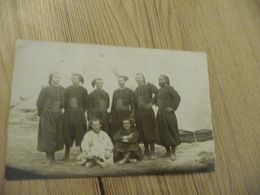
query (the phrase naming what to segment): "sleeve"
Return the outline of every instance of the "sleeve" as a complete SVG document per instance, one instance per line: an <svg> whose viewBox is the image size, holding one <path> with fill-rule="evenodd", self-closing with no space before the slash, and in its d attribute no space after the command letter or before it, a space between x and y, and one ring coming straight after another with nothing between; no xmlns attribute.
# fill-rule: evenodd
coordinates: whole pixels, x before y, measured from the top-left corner
<svg viewBox="0 0 260 195"><path fill-rule="evenodd" d="M111 151L112 151L114 147L113 148L113 144L110 138L107 134L105 134L106 144L106 150Z"/></svg>
<svg viewBox="0 0 260 195"><path fill-rule="evenodd" d="M68 107L68 100L69 102L68 97L68 90L67 87L64 91L64 108L67 109Z"/></svg>
<svg viewBox="0 0 260 195"><path fill-rule="evenodd" d="M87 89L84 88L83 96L84 102L84 110L86 111L89 107L89 97Z"/></svg>
<svg viewBox="0 0 260 195"><path fill-rule="evenodd" d="M116 90L113 94L112 101L111 110L111 112L112 114L115 108L115 103L116 99L115 101L116 97Z"/></svg>
<svg viewBox="0 0 260 195"><path fill-rule="evenodd" d="M93 100L92 102L93 97L92 99L93 95L92 93L91 93L87 95L87 99L85 96L85 95L84 93L85 104L86 105L84 105L86 110L89 110L92 106Z"/></svg>
<svg viewBox="0 0 260 195"><path fill-rule="evenodd" d="M63 87L61 89L61 107L64 108L65 108L65 91Z"/></svg>
<svg viewBox="0 0 260 195"><path fill-rule="evenodd" d="M113 136L113 141L116 142L120 142L122 139L121 130L118 130Z"/></svg>
<svg viewBox="0 0 260 195"><path fill-rule="evenodd" d="M128 140L129 143L138 143L139 139L139 132L135 129L133 132L133 137L129 139Z"/></svg>
<svg viewBox="0 0 260 195"><path fill-rule="evenodd" d="M38 115L40 116L41 113L43 108L46 97L46 90L47 89L43 88L40 93L38 97L36 105L37 107Z"/></svg>
<svg viewBox="0 0 260 195"><path fill-rule="evenodd" d="M158 90L156 86L152 84L149 84L149 86L153 94L154 94L153 99L153 104L155 104L156 106L157 102Z"/></svg>
<svg viewBox="0 0 260 195"><path fill-rule="evenodd" d="M91 140L88 132L84 137L82 141L81 146L82 151L88 152L90 148L90 142Z"/></svg>
<svg viewBox="0 0 260 195"><path fill-rule="evenodd" d="M105 157L105 161L112 163L113 163L113 144L109 136L105 133L104 137L106 140L105 139L106 143L104 157Z"/></svg>
<svg viewBox="0 0 260 195"><path fill-rule="evenodd" d="M179 106L181 99L181 98L177 91L172 87L170 89L170 94L171 94L173 99L172 100L172 108L176 111Z"/></svg>
<svg viewBox="0 0 260 195"><path fill-rule="evenodd" d="M134 118L135 114L135 93L133 91L129 89L129 98L130 106L131 110L130 117Z"/></svg>
<svg viewBox="0 0 260 195"><path fill-rule="evenodd" d="M135 108L136 109L138 105L138 101L136 100L138 99L137 92L137 87L134 92L134 102L135 106L134 104Z"/></svg>
<svg viewBox="0 0 260 195"><path fill-rule="evenodd" d="M109 94L105 92L105 94L106 98L105 96L106 100L104 101L106 101L107 109L109 108L110 104Z"/></svg>

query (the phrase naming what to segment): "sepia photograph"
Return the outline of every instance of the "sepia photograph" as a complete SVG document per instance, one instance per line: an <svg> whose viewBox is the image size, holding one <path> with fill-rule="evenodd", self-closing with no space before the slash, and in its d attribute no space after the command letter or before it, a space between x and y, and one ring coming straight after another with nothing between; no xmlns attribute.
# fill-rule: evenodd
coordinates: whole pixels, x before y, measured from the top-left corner
<svg viewBox="0 0 260 195"><path fill-rule="evenodd" d="M153 174L213 171L215 166L215 158L213 134L213 128L211 118L210 91L208 74L207 53L199 52L110 46L100 45L18 40L16 46L15 62L14 66L9 116L6 165L6 176L7 180L28 179L81 177Z"/></svg>

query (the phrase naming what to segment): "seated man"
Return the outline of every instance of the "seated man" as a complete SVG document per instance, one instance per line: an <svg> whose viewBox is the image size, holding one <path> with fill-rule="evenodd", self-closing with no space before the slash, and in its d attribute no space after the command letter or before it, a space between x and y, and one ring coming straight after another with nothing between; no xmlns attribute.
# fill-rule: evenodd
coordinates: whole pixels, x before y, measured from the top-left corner
<svg viewBox="0 0 260 195"><path fill-rule="evenodd" d="M99 165L103 168L107 166L108 164L112 164L113 162L113 144L109 136L105 132L101 130L101 124L99 119L94 119L90 121L90 125L92 128L92 130L86 133L81 144L82 151L80 155L78 156L79 164L84 165L84 163L86 168L89 168L95 165Z"/></svg>
<svg viewBox="0 0 260 195"><path fill-rule="evenodd" d="M130 119L125 119L121 122L123 127L114 134L113 139L113 140L115 144L115 156L120 160L119 163L121 165L125 164L129 162L135 162L138 160L142 160L142 152L140 147L138 143L139 138L139 134L137 130L136 129L131 127L131 124Z"/></svg>

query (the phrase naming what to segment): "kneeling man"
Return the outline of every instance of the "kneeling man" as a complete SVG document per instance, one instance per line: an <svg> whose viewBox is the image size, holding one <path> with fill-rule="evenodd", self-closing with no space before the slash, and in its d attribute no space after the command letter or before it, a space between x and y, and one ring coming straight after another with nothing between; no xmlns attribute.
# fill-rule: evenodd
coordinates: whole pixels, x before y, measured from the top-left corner
<svg viewBox="0 0 260 195"><path fill-rule="evenodd" d="M120 166L129 162L135 162L138 160L142 160L142 152L140 147L138 143L139 139L139 134L137 130L131 126L131 122L130 119L125 119L121 122L123 127L114 134L113 139L113 140L115 144L115 153L119 161Z"/></svg>
<svg viewBox="0 0 260 195"><path fill-rule="evenodd" d="M108 164L112 164L113 162L113 145L111 140L107 133L101 130L101 124L99 119L94 119L90 121L90 125L92 129L92 130L86 133L81 144L82 151L80 155L78 156L79 164L84 165L84 163L86 168L89 168L95 165L99 165L103 168L107 166Z"/></svg>

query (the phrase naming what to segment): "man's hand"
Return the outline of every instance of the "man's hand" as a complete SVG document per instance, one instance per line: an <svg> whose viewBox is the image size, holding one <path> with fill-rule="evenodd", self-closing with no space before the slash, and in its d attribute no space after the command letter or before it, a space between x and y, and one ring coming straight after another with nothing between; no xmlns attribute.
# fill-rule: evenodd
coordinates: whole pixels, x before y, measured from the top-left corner
<svg viewBox="0 0 260 195"><path fill-rule="evenodd" d="M127 136L129 140L130 139L133 138L133 134L134 135L132 132L131 134Z"/></svg>
<svg viewBox="0 0 260 195"><path fill-rule="evenodd" d="M170 107L168 107L167 106L166 111L171 112L174 110Z"/></svg>
<svg viewBox="0 0 260 195"><path fill-rule="evenodd" d="M128 136L123 136L122 139L123 142L128 142Z"/></svg>
<svg viewBox="0 0 260 195"><path fill-rule="evenodd" d="M133 133L131 133L131 134L127 136L123 136L122 138L123 142L129 142L127 141L133 137Z"/></svg>

